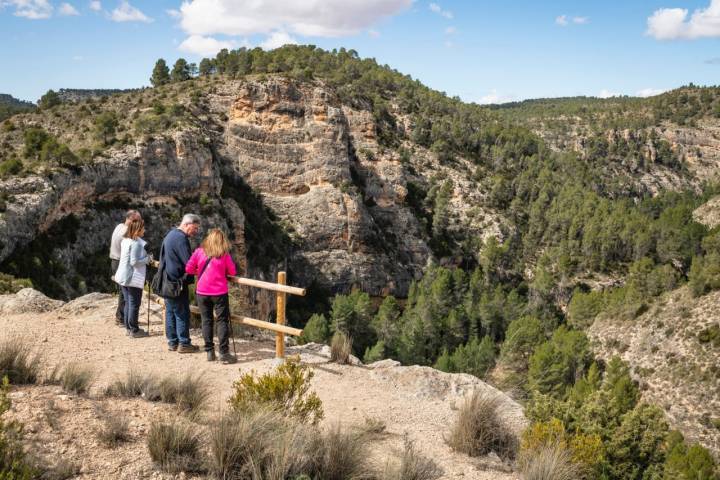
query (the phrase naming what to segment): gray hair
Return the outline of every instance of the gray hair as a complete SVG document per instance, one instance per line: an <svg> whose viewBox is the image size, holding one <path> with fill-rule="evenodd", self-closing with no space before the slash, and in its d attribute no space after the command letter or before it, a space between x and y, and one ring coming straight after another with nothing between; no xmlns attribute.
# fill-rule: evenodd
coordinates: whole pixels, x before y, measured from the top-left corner
<svg viewBox="0 0 720 480"><path fill-rule="evenodd" d="M188 213L183 216L180 226L181 225L200 224L201 220L199 216L191 213Z"/></svg>
<svg viewBox="0 0 720 480"><path fill-rule="evenodd" d="M141 218L141 216L139 212L137 210L131 209L132 210L128 210L125 215L125 219L128 220L136 218Z"/></svg>

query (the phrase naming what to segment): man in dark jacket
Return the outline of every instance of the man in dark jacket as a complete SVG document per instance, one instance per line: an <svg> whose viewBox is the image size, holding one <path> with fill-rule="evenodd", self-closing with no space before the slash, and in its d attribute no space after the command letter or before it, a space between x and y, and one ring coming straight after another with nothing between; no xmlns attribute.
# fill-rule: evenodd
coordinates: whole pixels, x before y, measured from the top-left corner
<svg viewBox="0 0 720 480"><path fill-rule="evenodd" d="M175 281L182 279L185 274L185 266L192 254L189 238L196 235L200 227L200 218L193 214L185 214L178 228L173 228L165 237L163 241L163 258L164 266L168 279ZM181 294L176 298L165 298L166 326L166 335L170 351L177 351L181 353L194 353L200 349L191 343L189 332L190 318L190 311L188 289L188 285L194 281L191 275L184 282Z"/></svg>

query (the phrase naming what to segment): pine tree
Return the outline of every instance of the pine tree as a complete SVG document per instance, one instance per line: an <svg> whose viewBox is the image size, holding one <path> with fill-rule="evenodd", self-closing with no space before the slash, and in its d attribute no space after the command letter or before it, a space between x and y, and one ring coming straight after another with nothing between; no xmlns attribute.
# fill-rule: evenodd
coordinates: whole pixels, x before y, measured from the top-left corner
<svg viewBox="0 0 720 480"><path fill-rule="evenodd" d="M170 74L170 79L172 83L181 82L191 79L191 75L190 66L184 58L179 58L175 63L172 70Z"/></svg>
<svg viewBox="0 0 720 480"><path fill-rule="evenodd" d="M164 59L160 58L162 59L158 59L153 69L152 75L150 79L151 84L155 87L161 86L166 84L170 82L170 78L169 69Z"/></svg>
<svg viewBox="0 0 720 480"><path fill-rule="evenodd" d="M44 110L49 109L60 104L61 104L61 100L59 96L56 92L51 89L46 92L40 99L38 103L39 107Z"/></svg>

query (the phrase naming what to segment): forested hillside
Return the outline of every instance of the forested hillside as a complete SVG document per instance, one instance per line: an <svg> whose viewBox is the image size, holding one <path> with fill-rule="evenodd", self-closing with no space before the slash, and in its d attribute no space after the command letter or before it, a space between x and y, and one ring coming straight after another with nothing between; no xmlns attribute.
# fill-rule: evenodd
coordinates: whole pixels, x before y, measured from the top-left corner
<svg viewBox="0 0 720 480"><path fill-rule="evenodd" d="M407 251L393 228L401 217L428 249L417 256L428 262L421 275L408 267L409 288L373 288L370 296L355 277L329 288L311 288L310 301L290 304L294 323L305 327L304 340L326 342L341 334L352 337L354 353L368 361L387 358L485 377L523 400L534 423L522 445L527 451L554 440L566 447L587 478L627 479L656 478L717 479L713 457L697 441L718 454L720 411L702 427L703 436L685 439L670 426L661 406L646 405L637 373L618 358L598 359L585 332L598 317L632 321L647 312L662 295L686 284L697 297L720 287L720 244L718 230L696 222L692 213L719 192L715 172L720 166L718 151L675 133L695 129L711 138L720 115L720 89L690 86L649 99L546 99L488 108L451 98L351 50L326 51L310 46L288 46L267 52L260 49L225 51L194 66L180 59L171 69L161 60L152 72L153 89L71 104L53 101L36 114L19 115L6 120L0 129L0 174L7 179L87 170L121 149L154 141L178 130L197 131L216 159L223 156L237 133L251 131L253 141L273 143L279 130L308 121L326 122L328 110L310 112L295 99L337 97L331 107L345 115L331 120L349 131L347 166L349 178L335 185L347 202L354 197L359 217L367 218L373 232L348 248L399 259ZM285 191L279 201L259 183L233 183L225 172L219 197L198 197L186 204L211 209L232 195L244 213L250 265L265 257L265 269L308 247L315 223L301 223L271 205L285 206L287 196L311 193L315 185ZM16 278L33 277L30 264L9 253L0 269ZM397 205L387 200L390 166L397 172ZM218 101L238 84L250 92L240 101ZM362 114L369 134L361 139L353 120ZM272 99L273 129L262 123L269 108L263 95ZM264 245L260 230L271 235L282 248ZM717 371L707 371L707 388L717 385ZM229 114L218 111L219 105L234 104ZM246 124L235 128L231 123L241 115Z"/></svg>

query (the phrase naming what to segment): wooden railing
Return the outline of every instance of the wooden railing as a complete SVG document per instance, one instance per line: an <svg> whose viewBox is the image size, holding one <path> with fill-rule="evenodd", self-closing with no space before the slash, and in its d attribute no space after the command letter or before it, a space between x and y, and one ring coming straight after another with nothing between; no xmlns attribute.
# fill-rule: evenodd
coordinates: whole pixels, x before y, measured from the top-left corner
<svg viewBox="0 0 720 480"><path fill-rule="evenodd" d="M276 292L276 319L275 323L238 315L231 315L231 322L273 331L276 333L276 358L284 358L284 335L298 336L302 335L302 330L295 328L286 325L286 295L306 296L306 289L286 285L286 272L282 271L277 274L277 283L263 281L237 276L227 276L228 282L244 286L259 288ZM165 317L164 313L165 306L161 298L149 292L149 301L153 296L155 301L163 306L163 320ZM200 309L196 306L191 304L190 311L199 315ZM154 261L150 264L157 268L159 265L159 261Z"/></svg>

